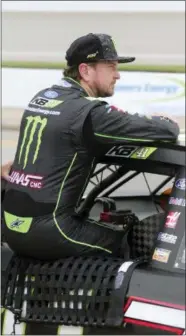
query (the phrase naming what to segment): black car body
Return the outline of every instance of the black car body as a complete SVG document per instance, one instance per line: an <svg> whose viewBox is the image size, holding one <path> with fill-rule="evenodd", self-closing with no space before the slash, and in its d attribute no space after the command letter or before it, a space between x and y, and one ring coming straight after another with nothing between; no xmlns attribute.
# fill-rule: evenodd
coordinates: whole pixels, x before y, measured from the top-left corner
<svg viewBox="0 0 186 336"><path fill-rule="evenodd" d="M107 154L99 161L103 165L93 173L94 186L88 194L82 201L78 211L80 216L90 213L94 218L101 213L100 220L110 222L121 230L125 229L121 219L130 217L131 213L140 216L140 207L147 218L144 226L137 227L133 232L130 243L130 259L124 261L120 258L106 257L92 257L70 258L49 263L14 256L12 251L3 242L2 249L2 335L9 333L36 335L53 335L70 333L90 335L111 334L121 335L136 334L176 334L180 335L185 333L185 183L185 159L186 147L182 145L166 143L161 144L153 144L153 148L146 144L133 143L107 149ZM157 175L164 178L153 191L149 190L149 196L137 195L127 196L123 193L119 198L111 196L120 186L124 192L126 183L137 176L147 174ZM160 210L159 203L161 197L159 191L172 181L171 195L165 196L165 210ZM151 243L149 239L149 226L152 230ZM150 214L151 222L147 219ZM161 211L158 216L156 210Z"/></svg>

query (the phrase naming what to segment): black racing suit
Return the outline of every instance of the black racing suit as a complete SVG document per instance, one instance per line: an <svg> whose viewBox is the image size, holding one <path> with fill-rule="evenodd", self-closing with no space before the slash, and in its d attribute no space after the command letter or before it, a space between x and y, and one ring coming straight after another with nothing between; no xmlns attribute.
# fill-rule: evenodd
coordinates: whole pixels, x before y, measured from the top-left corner
<svg viewBox="0 0 186 336"><path fill-rule="evenodd" d="M151 119L137 115L131 115L116 108L101 100L89 97L82 87L71 79L64 78L58 84L39 92L33 98L24 112L21 123L17 149L11 172L10 181L7 185L4 203L5 228L4 233L6 241L13 250L19 254L47 260L71 256L98 254L110 254L117 255L123 240L121 232L111 226L107 227L87 218L78 218L76 209L95 166L95 158L104 152L104 144L108 142L111 146L134 139L145 140L176 140L179 133L179 128L174 122L157 119Z"/></svg>

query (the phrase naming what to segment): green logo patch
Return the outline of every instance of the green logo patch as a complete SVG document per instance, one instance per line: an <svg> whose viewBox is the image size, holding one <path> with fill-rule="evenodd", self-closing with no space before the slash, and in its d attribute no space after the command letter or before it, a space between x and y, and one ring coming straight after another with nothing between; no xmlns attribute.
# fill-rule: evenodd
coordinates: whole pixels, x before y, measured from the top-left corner
<svg viewBox="0 0 186 336"><path fill-rule="evenodd" d="M139 148L138 148L136 152L131 155L131 158L140 159L146 159L155 151L156 151L157 148L151 147L141 147Z"/></svg>
<svg viewBox="0 0 186 336"><path fill-rule="evenodd" d="M15 231L21 233L27 233L29 231L33 218L28 217L24 217L16 216L7 212L4 212L5 220L5 222L7 226L10 230Z"/></svg>

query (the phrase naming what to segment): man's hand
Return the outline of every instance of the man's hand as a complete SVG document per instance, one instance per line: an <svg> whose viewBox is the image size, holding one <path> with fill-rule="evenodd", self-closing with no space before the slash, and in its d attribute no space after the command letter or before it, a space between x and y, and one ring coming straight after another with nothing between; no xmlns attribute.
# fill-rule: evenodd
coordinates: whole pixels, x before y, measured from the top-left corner
<svg viewBox="0 0 186 336"><path fill-rule="evenodd" d="M154 117L152 114L151 118L153 119L157 119L164 120L168 122L170 122L176 124L178 123L174 120L172 119L171 119L166 116L159 116L155 115Z"/></svg>
<svg viewBox="0 0 186 336"><path fill-rule="evenodd" d="M9 173L13 162L11 161L9 161L9 162L1 166L1 178L2 178L8 181L9 179Z"/></svg>

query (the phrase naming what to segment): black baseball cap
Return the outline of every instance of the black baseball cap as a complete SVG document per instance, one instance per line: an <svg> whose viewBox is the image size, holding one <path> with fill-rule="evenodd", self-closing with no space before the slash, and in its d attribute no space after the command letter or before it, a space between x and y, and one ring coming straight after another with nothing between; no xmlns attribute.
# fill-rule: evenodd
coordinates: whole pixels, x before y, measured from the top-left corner
<svg viewBox="0 0 186 336"><path fill-rule="evenodd" d="M110 35L104 34L96 34L90 33L75 40L70 46L66 53L66 58L68 66L78 65L82 63L88 63L102 61L118 61L118 63L127 63L135 61L135 57L119 57L116 50L114 41Z"/></svg>

